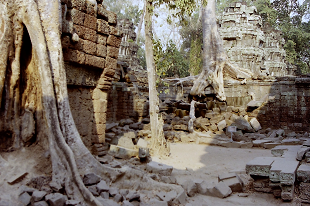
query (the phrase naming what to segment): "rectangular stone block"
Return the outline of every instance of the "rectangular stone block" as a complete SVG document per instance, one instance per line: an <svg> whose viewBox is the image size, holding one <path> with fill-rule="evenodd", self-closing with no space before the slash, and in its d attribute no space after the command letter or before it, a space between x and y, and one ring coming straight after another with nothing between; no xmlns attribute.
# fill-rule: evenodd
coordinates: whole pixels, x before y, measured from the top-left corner
<svg viewBox="0 0 310 206"><path fill-rule="evenodd" d="M110 33L110 27L108 23L109 22L104 21L106 20L101 19L97 19L97 32L100 32L98 33L109 35Z"/></svg>
<svg viewBox="0 0 310 206"><path fill-rule="evenodd" d="M294 196L294 185L281 185L282 192L281 193L281 199L285 201L289 201L293 200Z"/></svg>
<svg viewBox="0 0 310 206"><path fill-rule="evenodd" d="M69 10L68 14L69 14L71 19L73 23L79 25L83 26L84 25L85 13L82 12L74 8L75 9Z"/></svg>
<svg viewBox="0 0 310 206"><path fill-rule="evenodd" d="M63 36L61 39L62 48L65 49L69 48L69 47L71 43L70 37L68 36Z"/></svg>
<svg viewBox="0 0 310 206"><path fill-rule="evenodd" d="M97 100L101 99L106 100L108 95L107 92L105 92L101 90L96 88L96 89L93 90L92 97L93 100Z"/></svg>
<svg viewBox="0 0 310 206"><path fill-rule="evenodd" d="M98 11L97 13L98 17L106 20L111 24L116 24L117 22L117 15L113 12L106 10L102 5L98 5Z"/></svg>
<svg viewBox="0 0 310 206"><path fill-rule="evenodd" d="M299 182L310 183L310 164L303 164L301 165L300 165L297 171L297 179Z"/></svg>
<svg viewBox="0 0 310 206"><path fill-rule="evenodd" d="M116 27L114 26L110 26L110 34L115 36L120 37L122 36L122 31Z"/></svg>
<svg viewBox="0 0 310 206"><path fill-rule="evenodd" d="M89 66L95 67L103 69L105 66L105 59L101 57L94 56L86 54L85 55L85 64Z"/></svg>
<svg viewBox="0 0 310 206"><path fill-rule="evenodd" d="M95 127L93 133L94 134L100 135L101 134L105 134L105 124L95 124Z"/></svg>
<svg viewBox="0 0 310 206"><path fill-rule="evenodd" d="M107 56L113 58L117 59L118 57L119 52L119 48L110 46L107 46Z"/></svg>
<svg viewBox="0 0 310 206"><path fill-rule="evenodd" d="M105 45L97 44L96 54L97 56L106 57L107 55L107 47Z"/></svg>
<svg viewBox="0 0 310 206"><path fill-rule="evenodd" d="M111 69L115 70L117 66L117 59L111 58L112 57L107 57L106 60L106 67L107 69Z"/></svg>
<svg viewBox="0 0 310 206"><path fill-rule="evenodd" d="M83 51L88 54L95 55L96 53L97 48L97 44L91 41L87 40L81 40L81 41L83 45Z"/></svg>
<svg viewBox="0 0 310 206"><path fill-rule="evenodd" d="M98 99L100 100L95 100L93 101L94 111L96 113L105 113L107 110L107 102L106 100Z"/></svg>
<svg viewBox="0 0 310 206"><path fill-rule="evenodd" d="M270 173L271 166L275 159L274 157L257 157L246 164L246 173L250 175L255 175L260 176L269 177Z"/></svg>
<svg viewBox="0 0 310 206"><path fill-rule="evenodd" d="M106 113L94 113L95 120L96 124L105 124L106 122Z"/></svg>
<svg viewBox="0 0 310 206"><path fill-rule="evenodd" d="M90 28L85 28L84 38L85 40L89 40L93 42L97 43L97 34L96 30L88 29Z"/></svg>
<svg viewBox="0 0 310 206"><path fill-rule="evenodd" d="M94 4L90 2L86 1L86 13L88 14L96 17L97 15L97 9L96 5L98 4Z"/></svg>
<svg viewBox="0 0 310 206"><path fill-rule="evenodd" d="M86 27L78 25L74 25L74 28L77 34L80 38L84 39L84 36L86 32Z"/></svg>
<svg viewBox="0 0 310 206"><path fill-rule="evenodd" d="M87 7L86 6L85 0L72 0L67 2L69 3L67 4L69 8L76 8L77 10L85 12Z"/></svg>
<svg viewBox="0 0 310 206"><path fill-rule="evenodd" d="M86 60L85 54L82 52L81 51L68 49L68 51L64 53L64 61L72 62L80 64L84 64L85 62L85 58Z"/></svg>
<svg viewBox="0 0 310 206"><path fill-rule="evenodd" d="M91 29L96 30L97 26L97 18L94 16L87 14L85 14L84 25L86 27Z"/></svg>
<svg viewBox="0 0 310 206"><path fill-rule="evenodd" d="M99 34L97 34L97 43L102 45L106 45L107 43L107 36Z"/></svg>

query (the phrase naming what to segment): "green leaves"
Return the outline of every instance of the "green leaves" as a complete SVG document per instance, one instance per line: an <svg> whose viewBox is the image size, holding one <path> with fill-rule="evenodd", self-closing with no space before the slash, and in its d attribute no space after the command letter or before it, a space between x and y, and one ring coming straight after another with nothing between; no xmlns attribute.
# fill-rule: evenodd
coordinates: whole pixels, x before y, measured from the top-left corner
<svg viewBox="0 0 310 206"><path fill-rule="evenodd" d="M172 40L169 40L165 48L163 46L160 40L154 40L153 43L154 59L156 66L156 71L157 75L161 78L170 77L184 77L189 75L188 70L188 65L182 54L180 52L175 45Z"/></svg>

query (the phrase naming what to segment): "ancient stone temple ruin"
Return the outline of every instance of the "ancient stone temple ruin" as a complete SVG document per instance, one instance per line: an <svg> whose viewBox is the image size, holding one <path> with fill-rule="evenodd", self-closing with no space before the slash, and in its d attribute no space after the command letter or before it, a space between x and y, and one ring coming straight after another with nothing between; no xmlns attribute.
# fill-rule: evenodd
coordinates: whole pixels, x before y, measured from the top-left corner
<svg viewBox="0 0 310 206"><path fill-rule="evenodd" d="M107 94L111 86L117 66L118 55L122 37L122 32L117 27L117 17L115 13L106 10L104 5L98 4L98 8L83 7L73 1L62 5L64 19L62 41L66 71L70 104L75 123L84 142L89 147L95 142L101 143L105 141L105 129L107 106Z"/></svg>
<svg viewBox="0 0 310 206"><path fill-rule="evenodd" d="M219 30L223 40L224 47L225 47L229 58L232 63L234 63L243 68L251 70L256 76L260 75L267 76L284 76L287 74L291 74L295 71L290 71L287 67L285 60L285 50L283 49L284 41L281 35L281 32L273 29L271 27L263 26L261 17L257 13L256 6L249 7L242 3L234 3L227 7L221 16L219 16Z"/></svg>

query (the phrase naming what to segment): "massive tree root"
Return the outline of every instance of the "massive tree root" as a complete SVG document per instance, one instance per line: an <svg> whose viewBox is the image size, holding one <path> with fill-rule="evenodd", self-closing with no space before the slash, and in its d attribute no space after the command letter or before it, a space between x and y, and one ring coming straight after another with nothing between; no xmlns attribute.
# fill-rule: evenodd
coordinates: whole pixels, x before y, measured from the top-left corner
<svg viewBox="0 0 310 206"><path fill-rule="evenodd" d="M195 81L190 93L190 94L194 96L196 95L200 96L205 94L205 90L208 86L212 86L216 94L216 97L221 101L225 101L226 97L224 92L223 77L223 72L227 73L227 75L233 78L238 79L246 79L251 78L252 74L251 72L237 67L231 64L228 59L223 45L221 37L218 31L216 20L215 7L215 0L209 0L207 6L202 8L203 30L203 68L201 73Z"/></svg>

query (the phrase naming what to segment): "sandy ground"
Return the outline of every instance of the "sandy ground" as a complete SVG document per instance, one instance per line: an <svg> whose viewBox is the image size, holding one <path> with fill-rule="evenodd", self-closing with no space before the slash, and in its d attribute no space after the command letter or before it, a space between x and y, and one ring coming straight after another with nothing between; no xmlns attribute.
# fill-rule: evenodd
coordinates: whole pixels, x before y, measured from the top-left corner
<svg viewBox="0 0 310 206"><path fill-rule="evenodd" d="M186 144L179 143L175 144L171 144L171 153L170 157L165 159L153 158L154 161L157 161L174 167L173 174L180 183L188 179L202 179L211 182L217 182L218 175L222 173L232 172L245 173L245 167L246 163L258 156L272 156L270 150L253 148L249 149L231 148L227 148L194 144ZM258 193L253 193L246 197L239 197L237 193L227 198L223 199L201 195L197 195L188 199L188 202L193 206L229 206L242 205L246 206L251 205L267 206L278 205L284 206L293 205L298 205L297 201L291 202L284 202L280 199L276 199L272 194Z"/></svg>

